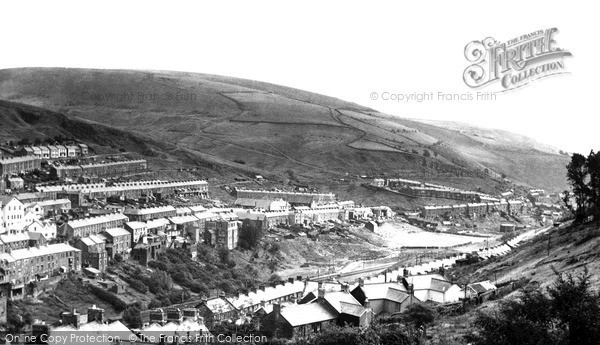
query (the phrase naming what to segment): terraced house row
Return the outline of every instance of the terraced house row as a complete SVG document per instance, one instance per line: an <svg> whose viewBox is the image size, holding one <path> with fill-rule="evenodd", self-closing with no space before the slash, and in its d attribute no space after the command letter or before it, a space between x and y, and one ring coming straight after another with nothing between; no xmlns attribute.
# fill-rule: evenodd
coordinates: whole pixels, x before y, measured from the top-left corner
<svg viewBox="0 0 600 345"><path fill-rule="evenodd" d="M317 205L321 205L333 203L336 201L336 196L332 193L314 193L300 192L282 191L276 190L272 191L268 190L255 190L236 188L236 194L237 198L246 199L258 199L273 200L280 199L285 201L294 206L308 206L313 207Z"/></svg>
<svg viewBox="0 0 600 345"><path fill-rule="evenodd" d="M66 145L48 145L30 146L26 146L17 151L17 154L24 156L29 156L41 159L50 159L73 158L88 155L89 151L89 147L85 144L79 143L80 144Z"/></svg>
<svg viewBox="0 0 600 345"><path fill-rule="evenodd" d="M81 251L67 244L60 243L58 244L49 244L39 245L13 250L9 252L0 253L0 288L7 293L9 299L20 298L27 294L26 288L31 288L28 283L43 281L66 272L81 270Z"/></svg>
<svg viewBox="0 0 600 345"><path fill-rule="evenodd" d="M467 191L440 185L428 183L424 183L417 181L402 179L374 179L371 185L380 188L386 188L407 196L417 198L417 197L438 198L457 200L468 202L497 201L496 199L484 194L472 191Z"/></svg>
<svg viewBox="0 0 600 345"><path fill-rule="evenodd" d="M123 198L139 198L143 196L153 195L158 199L176 194L183 195L193 195L205 198L208 196L208 182L201 180L171 181L154 180L140 181L115 183L109 186L105 183L87 184L72 184L45 186L40 186L36 187L37 191L45 194L50 198L62 198L69 199L74 207L81 207L88 206L99 200L104 201L108 198L112 197Z"/></svg>
<svg viewBox="0 0 600 345"><path fill-rule="evenodd" d="M502 201L491 203L471 203L455 205L433 206L427 206L421 207L421 216L424 218L431 219L451 216L455 217L460 216L464 216L472 218L482 217L495 212L503 212L512 215L520 215L525 213L528 211L529 207L528 203L520 200L500 200Z"/></svg>
<svg viewBox="0 0 600 345"><path fill-rule="evenodd" d="M147 161L142 159L140 160L132 160L112 162L75 165L54 165L50 167L50 172L53 177L63 180L69 178L76 178L81 176L94 177L98 178L102 177L121 176L133 173L144 172L147 168Z"/></svg>

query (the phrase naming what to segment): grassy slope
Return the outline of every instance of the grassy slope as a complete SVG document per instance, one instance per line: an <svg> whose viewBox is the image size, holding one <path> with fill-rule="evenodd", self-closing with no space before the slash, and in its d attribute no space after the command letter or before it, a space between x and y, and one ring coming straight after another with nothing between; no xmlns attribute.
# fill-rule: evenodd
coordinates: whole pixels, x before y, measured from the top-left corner
<svg viewBox="0 0 600 345"><path fill-rule="evenodd" d="M554 281L557 273L575 273L587 266L593 277L592 281L596 284L600 282L600 224L573 226L550 230L549 235L545 234L532 239L505 256L475 265L469 266L464 270L460 270L460 275L469 274L472 281L477 281L489 279L493 281L496 277L499 283L510 279L527 278L539 282L540 286L546 286ZM548 255L548 239L550 235L550 255Z"/></svg>
<svg viewBox="0 0 600 345"><path fill-rule="evenodd" d="M271 84L220 76L175 72L83 70L73 69L14 69L0 71L0 98L41 106L99 123L106 124L172 144L179 149L223 164L242 159L250 167L266 172L281 172L292 169L309 177L386 172L404 174L411 171L426 178L432 172L432 168L422 168L420 162L395 150L399 146L408 151L415 149L419 152L437 142L443 141L437 161L451 166L454 162L471 168L499 170L521 181L551 189L563 189L562 174L556 174L556 178L540 179L541 172L554 172L553 165L563 167L564 157L540 151L541 146L526 138L512 137L514 144L507 146L506 141L474 140L456 129L446 129L379 113L367 108L333 98Z"/></svg>

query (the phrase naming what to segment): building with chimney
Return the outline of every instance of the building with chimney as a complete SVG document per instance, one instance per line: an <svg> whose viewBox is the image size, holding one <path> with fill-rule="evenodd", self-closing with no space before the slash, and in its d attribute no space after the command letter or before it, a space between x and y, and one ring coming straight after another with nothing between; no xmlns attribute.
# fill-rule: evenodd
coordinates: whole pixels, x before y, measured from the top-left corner
<svg viewBox="0 0 600 345"><path fill-rule="evenodd" d="M238 230L238 220L229 220L222 218L222 219L206 222L206 229L204 233L204 243L219 248L225 248L229 250L234 250L237 246L239 237Z"/></svg>
<svg viewBox="0 0 600 345"><path fill-rule="evenodd" d="M103 236L95 235L90 235L90 236L81 238L76 240L73 246L81 251L82 267L93 267L101 272L105 271L108 261L108 255L106 249L106 243Z"/></svg>
<svg viewBox="0 0 600 345"><path fill-rule="evenodd" d="M295 338L304 338L312 334L319 333L329 325L348 325L358 327L370 326L373 318L373 313L367 302L367 308L358 302L350 292L348 285L342 285L340 291L328 291L320 284L316 294L312 293L308 294L297 304L286 306L278 303L274 304L272 311L261 318L262 331L273 337L290 339Z"/></svg>

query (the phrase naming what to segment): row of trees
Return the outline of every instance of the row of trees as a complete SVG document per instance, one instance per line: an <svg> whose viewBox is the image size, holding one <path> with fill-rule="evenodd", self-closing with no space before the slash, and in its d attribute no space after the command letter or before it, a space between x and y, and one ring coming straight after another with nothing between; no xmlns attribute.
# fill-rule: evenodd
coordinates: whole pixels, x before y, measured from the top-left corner
<svg viewBox="0 0 600 345"><path fill-rule="evenodd" d="M572 191L565 191L563 200L568 208L574 213L576 222L581 222L590 215L594 215L596 217L600 216L600 152L594 153L593 149L587 157L577 153L573 154L571 158L571 162L567 165L567 178L572 187ZM575 205L570 204L571 197L575 198Z"/></svg>

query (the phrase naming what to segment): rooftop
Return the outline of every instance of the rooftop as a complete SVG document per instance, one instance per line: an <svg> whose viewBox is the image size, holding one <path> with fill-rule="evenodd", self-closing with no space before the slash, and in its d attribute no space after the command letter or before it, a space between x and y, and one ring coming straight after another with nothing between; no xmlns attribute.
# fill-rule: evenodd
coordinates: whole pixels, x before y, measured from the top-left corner
<svg viewBox="0 0 600 345"><path fill-rule="evenodd" d="M128 218L125 215L118 213L108 214L99 216L86 218L82 219L72 220L67 223L70 227L75 228L83 227L91 225L100 224L119 220L127 222Z"/></svg>
<svg viewBox="0 0 600 345"><path fill-rule="evenodd" d="M289 324L293 327L337 319L337 315L329 308L319 303L309 303L307 304L295 305L287 307L281 308L281 316L288 321Z"/></svg>
<svg viewBox="0 0 600 345"><path fill-rule="evenodd" d="M38 256L54 254L66 252L80 252L80 250L70 246L70 245L63 243L56 244L52 244L38 247L32 247L24 249L20 249L11 251L10 255L16 260L27 259Z"/></svg>

